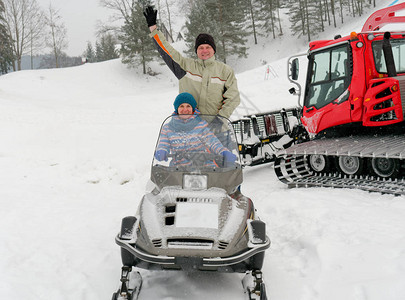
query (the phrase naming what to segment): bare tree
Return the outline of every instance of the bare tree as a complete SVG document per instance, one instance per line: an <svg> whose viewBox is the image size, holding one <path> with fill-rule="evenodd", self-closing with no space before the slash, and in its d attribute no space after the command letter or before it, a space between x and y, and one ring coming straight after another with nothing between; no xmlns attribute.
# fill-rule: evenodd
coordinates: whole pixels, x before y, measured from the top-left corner
<svg viewBox="0 0 405 300"><path fill-rule="evenodd" d="M41 10L40 10L37 17L33 18L30 19L30 23L28 24L29 36L29 50L31 69L33 69L33 58L35 54L36 54L45 48L45 45L44 34L43 34L45 26L45 13Z"/></svg>
<svg viewBox="0 0 405 300"><path fill-rule="evenodd" d="M100 0L100 4L104 7L112 10L116 12L113 16L113 21L119 20L123 20L127 22L131 22L131 15L137 1L135 0Z"/></svg>
<svg viewBox="0 0 405 300"><path fill-rule="evenodd" d="M162 23L167 27L170 34L173 38L172 19L173 15L172 8L177 6L180 4L176 3L179 1L171 0L156 0L159 17ZM162 4L160 3L163 2Z"/></svg>
<svg viewBox="0 0 405 300"><path fill-rule="evenodd" d="M127 24L131 22L132 12L138 0L100 0L100 6L110 9L113 13L109 18L110 24L105 24L101 22L96 25L97 31L97 37L100 38L104 35L111 33L115 36L121 35L121 25L111 25L111 23L127 23Z"/></svg>
<svg viewBox="0 0 405 300"><path fill-rule="evenodd" d="M50 4L48 9L48 13L46 17L46 23L49 28L49 32L46 39L46 45L51 48L55 61L55 65L57 69L60 66L59 61L64 49L66 49L68 45L67 38L67 30L58 11L53 8L51 4Z"/></svg>
<svg viewBox="0 0 405 300"><path fill-rule="evenodd" d="M14 61L13 66L14 71L21 70L21 57L35 48L34 46L41 38L41 34L43 31L43 13L35 0L4 0L5 8L5 20L8 32L13 41L13 53L17 62L17 67Z"/></svg>

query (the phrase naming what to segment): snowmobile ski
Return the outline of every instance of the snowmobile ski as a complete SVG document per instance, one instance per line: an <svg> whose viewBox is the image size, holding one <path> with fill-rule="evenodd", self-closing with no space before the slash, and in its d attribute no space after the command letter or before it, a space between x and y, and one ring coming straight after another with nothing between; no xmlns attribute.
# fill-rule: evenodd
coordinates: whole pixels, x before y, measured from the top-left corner
<svg viewBox="0 0 405 300"><path fill-rule="evenodd" d="M120 287L117 292L113 293L112 300L137 300L142 286L142 278L139 272L137 271L132 272L132 268L127 266L123 266L122 269L120 282Z"/></svg>
<svg viewBox="0 0 405 300"><path fill-rule="evenodd" d="M267 300L267 296L266 292L265 283L263 282L262 273L260 270L255 270L247 272L242 281L243 288L245 293L248 294L249 300Z"/></svg>

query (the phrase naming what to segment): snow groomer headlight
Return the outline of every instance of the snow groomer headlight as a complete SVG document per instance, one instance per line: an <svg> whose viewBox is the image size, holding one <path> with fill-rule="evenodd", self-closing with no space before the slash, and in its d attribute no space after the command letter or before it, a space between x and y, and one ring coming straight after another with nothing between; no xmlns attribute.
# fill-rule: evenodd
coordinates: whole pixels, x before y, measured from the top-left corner
<svg viewBox="0 0 405 300"><path fill-rule="evenodd" d="M183 188L185 189L198 190L202 190L207 189L207 176L205 175L200 175L184 174L183 177Z"/></svg>

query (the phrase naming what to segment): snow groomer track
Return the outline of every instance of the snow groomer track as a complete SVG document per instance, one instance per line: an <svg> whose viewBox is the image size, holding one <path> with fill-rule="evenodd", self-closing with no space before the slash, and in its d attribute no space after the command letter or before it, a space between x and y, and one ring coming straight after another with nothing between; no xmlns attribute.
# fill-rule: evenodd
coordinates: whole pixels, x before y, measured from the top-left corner
<svg viewBox="0 0 405 300"><path fill-rule="evenodd" d="M389 136L384 136L378 139L374 136L366 136L346 137L330 139L319 139L295 145L287 149L279 151L274 166L276 174L280 180L291 188L298 187L321 187L348 188L359 189L371 192L377 192L398 195L405 195L405 179L402 175L399 179L381 178L376 176L346 175L338 172L328 173L316 173L308 166L308 155L315 154L321 154L329 157L350 156L356 156L363 159L380 157L385 158L399 159L401 164L404 164L405 154L405 136L401 135L393 135ZM368 167L367 163L364 167Z"/></svg>

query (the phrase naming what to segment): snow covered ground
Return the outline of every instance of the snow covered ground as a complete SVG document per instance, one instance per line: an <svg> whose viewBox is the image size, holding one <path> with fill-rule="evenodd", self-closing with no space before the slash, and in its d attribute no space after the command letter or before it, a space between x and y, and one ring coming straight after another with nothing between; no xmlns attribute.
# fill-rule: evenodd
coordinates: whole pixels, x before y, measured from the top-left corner
<svg viewBox="0 0 405 300"><path fill-rule="evenodd" d="M155 77L145 77L123 66L119 60L58 70L24 71L0 76L0 299L109 299L118 286L121 264L119 247L113 242L123 217L134 213L148 181L153 151L161 122L172 112L172 103L177 93L177 82L164 66L153 65L161 74ZM245 169L242 192L252 198L261 217L265 221L272 244L267 253L263 271L270 300L342 300L394 300L405 299L405 198L361 191L320 188L302 189L289 189L276 178L271 164ZM144 283L140 299L245 299L240 282L242 275L168 272L142 272ZM267 65L237 74L240 90L263 111L296 105L296 99L288 94L289 83L285 78L285 59L271 61L271 51L268 60L276 73L264 80Z"/></svg>

